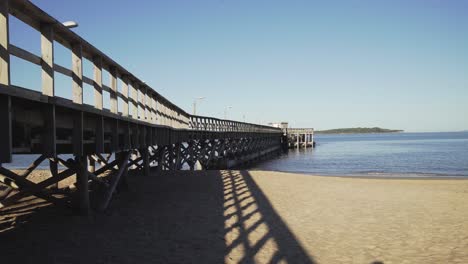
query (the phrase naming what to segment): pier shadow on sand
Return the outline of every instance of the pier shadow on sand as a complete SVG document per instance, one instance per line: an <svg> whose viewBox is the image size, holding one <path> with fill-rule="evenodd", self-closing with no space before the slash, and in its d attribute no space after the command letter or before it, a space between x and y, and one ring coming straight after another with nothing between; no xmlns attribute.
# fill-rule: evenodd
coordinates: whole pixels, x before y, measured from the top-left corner
<svg viewBox="0 0 468 264"><path fill-rule="evenodd" d="M0 212L0 244L1 260L9 263L210 263L315 263L312 257L305 251L281 217L274 209L265 195L246 171L221 171L195 172L184 171L180 172L165 172L147 177L133 177L130 181L131 190L116 196L108 212L95 214L89 217L78 216L69 211L53 206L35 207L31 205L21 205L16 209L7 209Z"/></svg>

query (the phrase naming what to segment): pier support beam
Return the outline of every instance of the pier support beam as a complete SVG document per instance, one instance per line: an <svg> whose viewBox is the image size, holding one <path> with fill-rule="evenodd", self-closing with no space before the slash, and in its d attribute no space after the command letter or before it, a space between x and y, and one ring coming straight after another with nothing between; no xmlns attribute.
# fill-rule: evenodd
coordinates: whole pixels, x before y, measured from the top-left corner
<svg viewBox="0 0 468 264"><path fill-rule="evenodd" d="M2 121L2 125L0 127L0 163L7 163L11 162L12 158L12 127L11 104L11 100L10 96L0 95L0 120Z"/></svg>
<svg viewBox="0 0 468 264"><path fill-rule="evenodd" d="M141 157L142 155L143 167L143 172L144 176L149 176L150 174L150 164L149 153L148 148L142 148L144 149L140 149Z"/></svg>
<svg viewBox="0 0 468 264"><path fill-rule="evenodd" d="M75 156L75 162L77 166L76 177L77 194L76 201L77 209L79 209L80 213L85 214L89 214L90 210L89 189L88 176L87 165L88 167L87 161L88 161L86 156Z"/></svg>

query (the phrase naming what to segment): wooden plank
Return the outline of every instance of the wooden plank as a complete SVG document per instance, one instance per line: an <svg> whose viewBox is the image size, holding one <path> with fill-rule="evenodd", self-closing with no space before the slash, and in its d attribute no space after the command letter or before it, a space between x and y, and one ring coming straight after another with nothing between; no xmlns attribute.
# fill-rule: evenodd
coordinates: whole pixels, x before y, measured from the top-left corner
<svg viewBox="0 0 468 264"><path fill-rule="evenodd" d="M18 47L12 44L9 44L8 52L12 55L37 65L41 65L41 57L38 56L28 51Z"/></svg>
<svg viewBox="0 0 468 264"><path fill-rule="evenodd" d="M39 184L34 183L14 173L9 170L2 167L0 167L0 174L2 174L9 178L7 182L12 182L21 189L34 190L34 195L45 200L59 204L63 204L63 200L57 198L49 194L45 193L41 190L38 188ZM3 206L7 206L2 203L0 203L0 210ZM2 182L4 181L3 179ZM14 185L9 185L12 186Z"/></svg>
<svg viewBox="0 0 468 264"><path fill-rule="evenodd" d="M103 99L102 78L102 58L100 57L95 57L94 59L93 57L94 69L94 81L95 99L95 103L94 107L100 110L104 109L103 108Z"/></svg>
<svg viewBox="0 0 468 264"><path fill-rule="evenodd" d="M88 170L90 173L94 173L96 169L96 162L94 158L90 155L86 158L88 158Z"/></svg>
<svg viewBox="0 0 468 264"><path fill-rule="evenodd" d="M131 94L130 96L132 100L132 116L134 119L138 119L138 92L137 94L138 84L134 83L132 83Z"/></svg>
<svg viewBox="0 0 468 264"><path fill-rule="evenodd" d="M128 122L126 122L122 124L124 135L124 148L125 150L129 150L131 147L131 136L130 138L131 132L130 123Z"/></svg>
<svg viewBox="0 0 468 264"><path fill-rule="evenodd" d="M117 96L117 69L114 67L110 67L110 72L109 70L110 76L110 109L111 113L117 114L118 113Z"/></svg>
<svg viewBox="0 0 468 264"><path fill-rule="evenodd" d="M58 172L58 161L55 159L49 159L49 167L51 174L51 178L57 179L59 173ZM59 185L58 181L54 184L53 188L58 189L59 187Z"/></svg>
<svg viewBox="0 0 468 264"><path fill-rule="evenodd" d="M138 110L138 119L143 120L145 119L145 97L144 91L145 87L142 85L140 85L138 91L138 101L139 105Z"/></svg>
<svg viewBox="0 0 468 264"><path fill-rule="evenodd" d="M29 165L29 167L24 170L19 176L23 178L27 178L45 159L46 161L46 157L45 155L41 155Z"/></svg>
<svg viewBox="0 0 468 264"><path fill-rule="evenodd" d="M129 90L128 83L128 79L126 76L122 76L121 78L122 82L122 97L123 95L122 102L123 100L122 109L122 114L124 117L128 117L129 113L128 94L128 88Z"/></svg>
<svg viewBox="0 0 468 264"><path fill-rule="evenodd" d="M102 84L102 90L107 92L110 93L112 92L111 88L108 86L104 84Z"/></svg>
<svg viewBox="0 0 468 264"><path fill-rule="evenodd" d="M85 215L89 214L90 210L89 187L88 181L89 181L88 173L87 168L87 161L88 161L86 156L75 156L75 162L77 166L76 176L77 180L76 179L77 192L76 203L77 209L79 209L81 213Z"/></svg>
<svg viewBox="0 0 468 264"><path fill-rule="evenodd" d="M151 96L151 118L152 122L150 123L155 124L157 124L157 113L156 104L156 100L154 96Z"/></svg>
<svg viewBox="0 0 468 264"><path fill-rule="evenodd" d="M154 144L154 140L153 142L154 136L153 138L154 128L152 127L147 127L147 145L149 146L153 146Z"/></svg>
<svg viewBox="0 0 468 264"><path fill-rule="evenodd" d="M103 153L104 151L104 120L103 116L97 116L96 122L95 139L95 149L96 153Z"/></svg>
<svg viewBox="0 0 468 264"><path fill-rule="evenodd" d="M148 107L147 109L148 104L146 95L147 91L147 86L143 86L141 90L141 106L142 110L141 117L142 120L148 122Z"/></svg>
<svg viewBox="0 0 468 264"><path fill-rule="evenodd" d="M73 71L65 67L58 64L54 63L53 69L54 71L62 74L66 76L71 77L73 76Z"/></svg>
<svg viewBox="0 0 468 264"><path fill-rule="evenodd" d="M132 125L134 126L134 132L133 130L134 135L133 140L133 148L139 148L141 143L140 140L140 136L141 130L140 132L139 125L137 124Z"/></svg>
<svg viewBox="0 0 468 264"><path fill-rule="evenodd" d="M9 1L3 0L5 1L0 1L0 84L10 86L10 67L9 44Z"/></svg>
<svg viewBox="0 0 468 264"><path fill-rule="evenodd" d="M73 114L73 154L76 156L83 156L83 112L79 111L78 111Z"/></svg>
<svg viewBox="0 0 468 264"><path fill-rule="evenodd" d="M54 34L53 28L51 24L42 24L40 28L41 36L41 56L42 60L41 64L42 70L42 94L49 96L55 96L54 83L54 50L53 46Z"/></svg>
<svg viewBox="0 0 468 264"><path fill-rule="evenodd" d="M167 108L165 103L163 103L162 106L162 116L163 116L162 120L162 124L164 125L168 125L167 112Z"/></svg>
<svg viewBox="0 0 468 264"><path fill-rule="evenodd" d="M93 86L94 84L94 80L88 77L84 76L83 75L82 81L83 79L83 82L89 85Z"/></svg>
<svg viewBox="0 0 468 264"><path fill-rule="evenodd" d="M111 148L113 152L115 152L119 150L119 134L118 136L119 130L119 121L118 119L115 119L111 120L111 129L112 127L111 136Z"/></svg>
<svg viewBox="0 0 468 264"><path fill-rule="evenodd" d="M111 176L108 189L106 191L103 197L98 206L98 209L103 210L105 210L108 206L111 200L113 194L117 185L119 182L122 175L124 175L128 168L128 161L130 154L130 152L125 152L123 153L119 153L118 157L119 161L119 170L115 174Z"/></svg>
<svg viewBox="0 0 468 264"><path fill-rule="evenodd" d="M161 124L161 111L160 113L161 104L157 97L155 97L155 113L156 117L155 124Z"/></svg>
<svg viewBox="0 0 468 264"><path fill-rule="evenodd" d="M0 84L10 87L10 61L8 49L9 47L9 1L1 1L0 4ZM0 163L9 163L12 159L12 127L11 104L11 100L10 96L0 95L0 119L4 123L0 127Z"/></svg>
<svg viewBox="0 0 468 264"><path fill-rule="evenodd" d="M43 141L42 150L43 154L49 157L56 157L57 154L56 149L56 112L55 105L51 104L46 104L48 105L44 105L43 115L45 120L44 125Z"/></svg>
<svg viewBox="0 0 468 264"><path fill-rule="evenodd" d="M151 122L151 101L149 95L150 91L148 90L152 89L146 86L144 92L145 99L144 103L145 107L145 121L147 122Z"/></svg>
<svg viewBox="0 0 468 264"><path fill-rule="evenodd" d="M140 138L139 140L140 146L145 147L147 146L147 140L146 142L147 138L146 134L147 132L147 127L142 125L140 125L139 128L140 133L139 134Z"/></svg>
<svg viewBox="0 0 468 264"><path fill-rule="evenodd" d="M144 147L146 148L140 149L141 157L142 155L143 165L143 172L144 176L148 177L150 174L150 165L149 154L148 147Z"/></svg>
<svg viewBox="0 0 468 264"><path fill-rule="evenodd" d="M0 127L0 163L7 163L11 162L12 158L12 115L11 98L10 96L0 95L0 120L2 120L2 124Z"/></svg>
<svg viewBox="0 0 468 264"><path fill-rule="evenodd" d="M83 88L82 55L82 48L80 44L74 44L72 47L72 69L73 73L72 78L73 83L72 88L72 98L73 102L79 104L83 104Z"/></svg>

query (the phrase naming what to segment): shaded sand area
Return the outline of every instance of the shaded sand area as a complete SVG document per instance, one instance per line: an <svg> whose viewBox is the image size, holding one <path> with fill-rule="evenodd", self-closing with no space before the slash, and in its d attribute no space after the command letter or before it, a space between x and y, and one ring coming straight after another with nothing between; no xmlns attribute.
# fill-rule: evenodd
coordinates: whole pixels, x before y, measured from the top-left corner
<svg viewBox="0 0 468 264"><path fill-rule="evenodd" d="M416 179L373 179L321 177L273 172L251 171L211 171L185 172L167 172L149 177L131 177L130 190L117 194L108 212L85 217L74 215L69 211L42 203L38 200L29 200L15 208L0 210L0 259L5 263L258 263L468 263L468 180Z"/></svg>

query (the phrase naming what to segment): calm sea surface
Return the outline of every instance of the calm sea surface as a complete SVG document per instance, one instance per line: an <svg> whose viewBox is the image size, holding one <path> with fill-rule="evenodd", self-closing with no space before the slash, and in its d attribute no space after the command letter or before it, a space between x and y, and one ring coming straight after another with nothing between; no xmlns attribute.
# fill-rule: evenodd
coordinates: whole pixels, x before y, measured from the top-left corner
<svg viewBox="0 0 468 264"><path fill-rule="evenodd" d="M317 144L315 149L300 150L292 149L288 153L256 165L254 169L306 173L324 175L357 176L396 176L413 177L436 176L463 176L468 177L468 132L453 132L449 133L411 133L377 134L329 135L315 135ZM10 168L23 168L28 166L36 155L14 155L12 163L3 165ZM44 162L40 167L48 167L48 163Z"/></svg>
<svg viewBox="0 0 468 264"><path fill-rule="evenodd" d="M359 176L402 176L407 177L430 176L468 176L468 132L451 132L447 133L410 133L376 134L328 135L315 135L316 148L305 150L290 150L289 153L257 165L254 169L306 173L324 175Z"/></svg>

